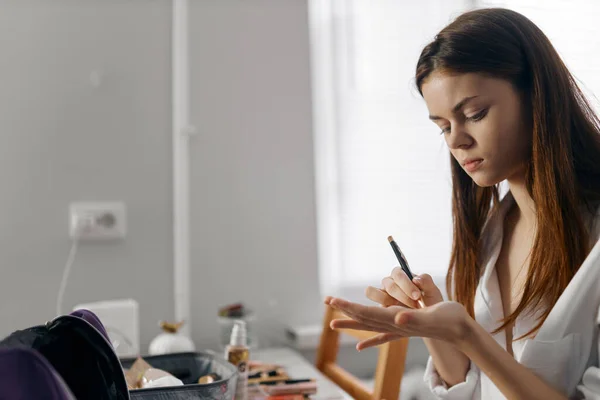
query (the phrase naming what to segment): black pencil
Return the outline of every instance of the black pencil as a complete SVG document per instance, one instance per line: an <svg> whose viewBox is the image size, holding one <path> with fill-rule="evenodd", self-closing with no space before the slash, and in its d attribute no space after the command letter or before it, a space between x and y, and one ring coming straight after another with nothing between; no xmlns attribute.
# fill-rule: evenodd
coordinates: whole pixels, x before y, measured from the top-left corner
<svg viewBox="0 0 600 400"><path fill-rule="evenodd" d="M394 252L399 263L401 268L407 276L412 283L414 276L411 271L409 267L408 263L404 255L397 244L394 240L392 236L388 236L388 240ZM417 301L421 307L424 307L424 304L421 298Z"/></svg>

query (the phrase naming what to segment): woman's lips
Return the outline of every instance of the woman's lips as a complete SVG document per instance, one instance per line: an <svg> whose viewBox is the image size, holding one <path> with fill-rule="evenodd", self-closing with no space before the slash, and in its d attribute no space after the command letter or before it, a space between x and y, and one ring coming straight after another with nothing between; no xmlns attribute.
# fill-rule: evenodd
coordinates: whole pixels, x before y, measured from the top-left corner
<svg viewBox="0 0 600 400"><path fill-rule="evenodd" d="M473 172L477 170L480 166L483 161L483 159L468 159L463 165L464 169L468 172Z"/></svg>

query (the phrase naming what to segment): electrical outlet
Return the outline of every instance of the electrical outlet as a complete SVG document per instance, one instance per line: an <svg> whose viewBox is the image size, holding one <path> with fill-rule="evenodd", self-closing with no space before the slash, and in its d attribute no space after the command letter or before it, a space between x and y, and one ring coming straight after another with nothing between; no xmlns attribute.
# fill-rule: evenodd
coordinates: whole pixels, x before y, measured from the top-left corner
<svg viewBox="0 0 600 400"><path fill-rule="evenodd" d="M69 234L72 239L85 240L106 240L123 239L126 234L126 211L124 202L82 202L80 203L71 203L69 215Z"/></svg>

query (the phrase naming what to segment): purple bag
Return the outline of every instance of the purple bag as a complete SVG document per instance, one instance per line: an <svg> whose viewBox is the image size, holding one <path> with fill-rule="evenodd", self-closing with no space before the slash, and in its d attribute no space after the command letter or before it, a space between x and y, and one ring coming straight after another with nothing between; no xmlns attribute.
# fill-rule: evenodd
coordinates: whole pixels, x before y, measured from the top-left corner
<svg viewBox="0 0 600 400"><path fill-rule="evenodd" d="M10 349L0 349L0 400L31 400L36 399L59 400L75 400L65 382L44 357L34 350L23 348L14 348Z"/></svg>
<svg viewBox="0 0 600 400"><path fill-rule="evenodd" d="M109 341L110 341L109 335L107 333L104 326L98 317L92 312L88 310L84 309L80 309L75 311L70 314L72 316L78 317L83 319L91 325L97 330Z"/></svg>
<svg viewBox="0 0 600 400"><path fill-rule="evenodd" d="M87 310L78 310L69 315L60 316L44 324L15 332L0 342L0 349L11 349L22 348L36 350L54 369L68 387L74 398L82 400L129 400L130 398L121 364L109 340L105 328L95 314ZM5 386L0 384L0 399L14 400L12 397L4 397ZM26 383L30 386L35 386L37 381L27 379ZM24 396L16 399L30 399ZM48 397L32 397L36 399Z"/></svg>

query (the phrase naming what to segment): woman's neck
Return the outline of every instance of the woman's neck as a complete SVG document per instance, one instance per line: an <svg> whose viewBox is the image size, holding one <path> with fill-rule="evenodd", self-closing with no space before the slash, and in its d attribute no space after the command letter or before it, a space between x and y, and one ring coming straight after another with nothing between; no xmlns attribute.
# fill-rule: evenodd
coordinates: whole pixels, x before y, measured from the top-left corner
<svg viewBox="0 0 600 400"><path fill-rule="evenodd" d="M512 195L518 209L518 218L528 227L533 230L535 229L536 221L536 210L534 201L528 191L525 178L525 174L519 174L507 180Z"/></svg>

